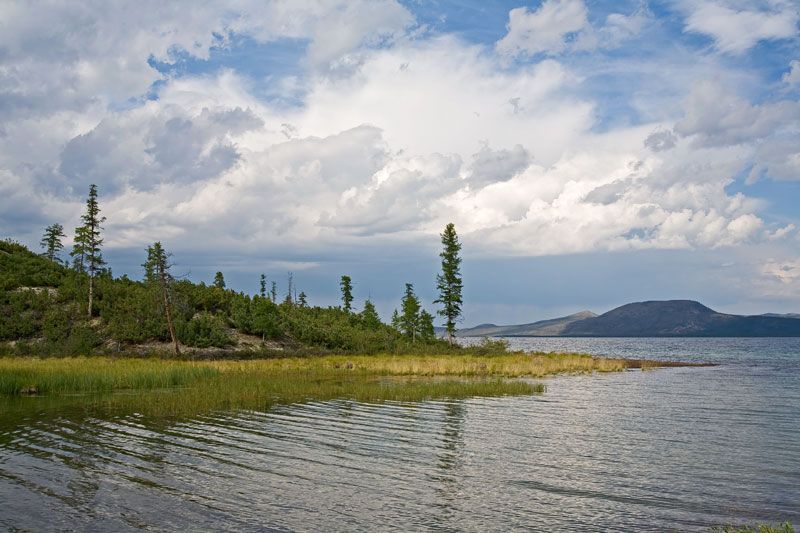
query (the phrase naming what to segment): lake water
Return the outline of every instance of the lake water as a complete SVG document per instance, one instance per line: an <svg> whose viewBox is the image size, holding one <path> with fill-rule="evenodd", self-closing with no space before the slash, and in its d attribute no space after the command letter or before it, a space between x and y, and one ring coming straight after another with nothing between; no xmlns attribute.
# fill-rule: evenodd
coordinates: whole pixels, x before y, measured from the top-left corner
<svg viewBox="0 0 800 533"><path fill-rule="evenodd" d="M667 369L545 379L549 390L541 396L372 404L341 400L277 406L263 412L223 412L177 420L149 419L135 414L102 416L80 409L54 412L36 407L41 398L24 398L25 407L0 399L0 528L31 530L216 529L242 531L446 530L451 531L540 530L595 531L707 531L712 524L790 521L800 526L800 339L517 339L511 345L531 350L566 350L620 356L715 362L717 367Z"/></svg>

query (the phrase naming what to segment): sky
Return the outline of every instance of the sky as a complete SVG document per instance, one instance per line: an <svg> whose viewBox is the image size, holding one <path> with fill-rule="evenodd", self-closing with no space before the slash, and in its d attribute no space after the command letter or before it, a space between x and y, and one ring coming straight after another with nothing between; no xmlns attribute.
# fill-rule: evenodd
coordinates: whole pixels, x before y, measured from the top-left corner
<svg viewBox="0 0 800 533"><path fill-rule="evenodd" d="M406 282L413 283L425 306L433 312L442 228L453 221L463 244L464 324L528 322L584 310L603 312L627 302L657 299L696 299L719 311L746 314L800 311L800 4L792 0L547 0L540 2L463 0L121 1L0 1L0 238L11 238L37 249L45 225L63 223L69 248L90 184L97 184L105 221L104 252L114 274L141 278L146 245L159 240L173 254L174 274L206 283L221 269L230 288L255 294L261 272L284 292L288 271L313 305L337 305L339 276L352 276L357 307L370 297L385 320L398 304Z"/></svg>

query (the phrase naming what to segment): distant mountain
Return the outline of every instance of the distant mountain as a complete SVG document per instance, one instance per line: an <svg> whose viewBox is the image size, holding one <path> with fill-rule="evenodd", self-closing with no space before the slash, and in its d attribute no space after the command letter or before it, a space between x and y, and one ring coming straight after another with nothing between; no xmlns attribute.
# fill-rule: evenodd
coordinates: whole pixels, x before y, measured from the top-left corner
<svg viewBox="0 0 800 533"><path fill-rule="evenodd" d="M677 337L684 336L707 337L739 336L748 337L771 336L800 336L800 318L796 315L768 315L742 316L719 313L695 301L685 300L649 301L626 304L601 315L585 312L560 318L515 326L498 326L487 324L459 332L459 336L573 336L626 337Z"/></svg>
<svg viewBox="0 0 800 533"><path fill-rule="evenodd" d="M598 316L590 311L583 311L567 316L525 324L503 326L499 326L492 324L483 324L471 328L458 331L456 335L460 337L507 336L557 336L562 335L566 327L572 323Z"/></svg>
<svg viewBox="0 0 800 533"><path fill-rule="evenodd" d="M756 315L755 316L773 317L782 318L791 318L800 319L800 313L788 313L784 314L772 313L764 313L766 314Z"/></svg>

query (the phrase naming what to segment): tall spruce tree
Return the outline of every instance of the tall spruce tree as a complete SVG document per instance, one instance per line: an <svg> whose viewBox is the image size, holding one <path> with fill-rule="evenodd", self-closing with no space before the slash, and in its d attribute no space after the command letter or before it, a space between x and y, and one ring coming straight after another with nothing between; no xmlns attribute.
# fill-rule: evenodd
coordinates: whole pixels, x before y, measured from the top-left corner
<svg viewBox="0 0 800 533"><path fill-rule="evenodd" d="M271 285L270 294L271 300L273 303L277 303L277 282L272 280Z"/></svg>
<svg viewBox="0 0 800 533"><path fill-rule="evenodd" d="M308 306L307 297L307 295L302 291L301 291L298 297L298 304L299 306L304 308Z"/></svg>
<svg viewBox="0 0 800 533"><path fill-rule="evenodd" d="M88 316L91 317L93 313L94 289L94 283L97 273L101 271L105 262L102 257L101 248L103 241L101 237L102 224L106 219L100 216L100 210L97 199L97 185L91 183L86 205L86 211L81 217L83 225L76 229L75 242L76 248L72 251L75 259L80 258L80 271L85 271L88 275L89 286L88 297Z"/></svg>
<svg viewBox="0 0 800 533"><path fill-rule="evenodd" d="M349 314L352 310L352 303L353 299L352 288L352 282L350 276L342 275L340 282L340 286L342 294L343 309Z"/></svg>
<svg viewBox="0 0 800 533"><path fill-rule="evenodd" d="M58 254L63 248L62 238L66 237L63 231L63 225L55 223L46 228L40 244L44 250L43 256L52 261L60 262Z"/></svg>
<svg viewBox="0 0 800 533"><path fill-rule="evenodd" d="M441 274L437 275L437 287L439 291L439 298L433 302L443 305L437 313L446 319L445 325L448 339L452 345L454 341L456 328L456 323L461 315L463 285L460 270L461 261L460 254L461 246L453 223L448 223L441 235L443 249L440 254L442 270Z"/></svg>
<svg viewBox="0 0 800 533"><path fill-rule="evenodd" d="M399 319L400 329L403 334L412 339L412 342L416 341L419 331L419 314L421 306L419 300L415 294L412 284L406 283L406 288L404 296L401 302L401 313Z"/></svg>
<svg viewBox="0 0 800 533"><path fill-rule="evenodd" d="M259 293L262 298L266 298L266 278L265 274L262 273L260 276L260 289Z"/></svg>
<svg viewBox="0 0 800 533"><path fill-rule="evenodd" d="M213 286L218 288L220 289L224 289L226 288L226 284L225 282L223 273L218 271L215 275L213 283Z"/></svg>
<svg viewBox="0 0 800 533"><path fill-rule="evenodd" d="M145 282L159 291L161 299L163 303L163 309L175 354L180 356L180 351L172 317L172 311L171 286L174 279L170 273L169 254L165 251L160 242L157 242L147 248L148 256L146 263L143 265L145 269Z"/></svg>

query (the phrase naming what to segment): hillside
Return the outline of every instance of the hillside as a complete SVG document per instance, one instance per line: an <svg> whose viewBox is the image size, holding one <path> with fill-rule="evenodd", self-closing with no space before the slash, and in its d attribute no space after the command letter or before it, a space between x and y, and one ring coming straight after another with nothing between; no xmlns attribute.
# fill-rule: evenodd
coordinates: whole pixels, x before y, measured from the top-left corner
<svg viewBox="0 0 800 533"><path fill-rule="evenodd" d="M800 336L800 321L792 318L765 316L742 316L719 313L695 301L682 300L650 301L627 304L596 317L572 323L564 330L563 335L572 336L680 336Z"/></svg>
<svg viewBox="0 0 800 533"><path fill-rule="evenodd" d="M458 335L463 337L478 336L561 336L634 337L678 337L682 336L711 337L729 337L800 336L800 320L797 314L778 315L770 314L743 316L719 313L695 301L684 300L636 302L624 305L600 315L586 311L563 317L526 324L501 326L486 324L460 331Z"/></svg>
<svg viewBox="0 0 800 533"><path fill-rule="evenodd" d="M462 330L457 333L457 336L462 337L505 336L560 336L568 326L573 323L578 321L597 316L596 314L590 311L583 311L568 316L534 322L533 323L503 326L499 326L492 324L485 324Z"/></svg>
<svg viewBox="0 0 800 533"><path fill-rule="evenodd" d="M0 353L47 355L52 354L65 355L99 353L164 353L172 350L161 289L152 282L132 280L125 276L114 278L109 270L96 277L94 310L91 319L87 312L88 276L38 255L14 242L0 240ZM198 356L215 356L230 352L242 356L244 352L267 354L271 352L311 353L352 352L358 353L448 351L458 349L424 331L413 339L381 321L375 312L349 312L337 307L316 307L287 299L277 302L268 297L254 296L217 286L181 280L170 283L171 318L182 350Z"/></svg>

